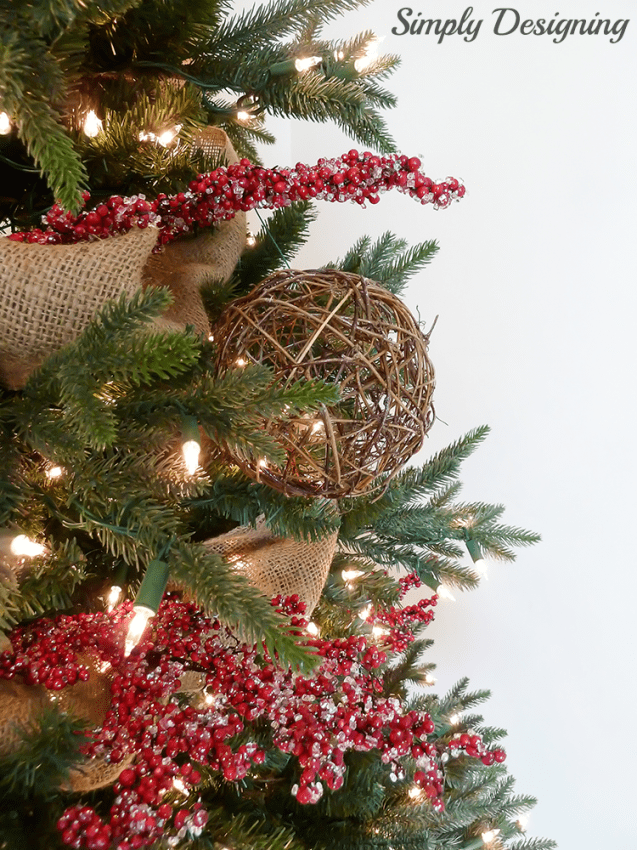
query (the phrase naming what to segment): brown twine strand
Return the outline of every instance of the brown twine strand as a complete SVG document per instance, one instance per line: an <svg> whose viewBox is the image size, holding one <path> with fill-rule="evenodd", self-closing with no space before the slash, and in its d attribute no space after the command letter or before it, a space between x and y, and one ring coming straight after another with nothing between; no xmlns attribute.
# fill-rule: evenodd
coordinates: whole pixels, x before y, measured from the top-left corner
<svg viewBox="0 0 637 850"><path fill-rule="evenodd" d="M395 474L420 447L435 418L433 407L434 371L427 353L428 339L403 303L383 287L358 275L330 269L306 271L282 270L270 276L248 295L228 306L213 331L219 343L217 365L221 373L237 366L240 359L271 366L280 382L287 386L298 380L321 380L338 385L341 398L336 406L321 409L317 419L285 417L263 423L267 431L286 450L286 462L279 467L266 459L232 457L245 473L289 495L318 495L332 498L369 492L380 474Z"/></svg>

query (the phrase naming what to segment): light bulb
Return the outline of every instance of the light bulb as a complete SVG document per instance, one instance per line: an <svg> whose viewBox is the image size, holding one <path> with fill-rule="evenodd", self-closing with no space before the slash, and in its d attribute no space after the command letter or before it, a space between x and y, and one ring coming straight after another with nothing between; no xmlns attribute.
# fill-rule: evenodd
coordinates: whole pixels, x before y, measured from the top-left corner
<svg viewBox="0 0 637 850"><path fill-rule="evenodd" d="M172 784L174 789L178 792L182 794L187 796L189 792L186 786L182 780L178 777L173 779L173 783Z"/></svg>
<svg viewBox="0 0 637 850"><path fill-rule="evenodd" d="M135 615L130 623L125 642L125 656L128 657L133 648L137 645L145 630L149 619L154 616L155 612L151 608L136 605L133 609Z"/></svg>
<svg viewBox="0 0 637 850"><path fill-rule="evenodd" d="M369 604L358 612L358 617L362 620L366 621L370 617L372 610L372 606L373 605Z"/></svg>
<svg viewBox="0 0 637 850"><path fill-rule="evenodd" d="M334 55L335 60L340 60L344 59L344 52L341 50L334 50L333 56Z"/></svg>
<svg viewBox="0 0 637 850"><path fill-rule="evenodd" d="M372 635L375 637L380 637L389 634L390 630L384 627L380 626L373 626L372 631Z"/></svg>
<svg viewBox="0 0 637 850"><path fill-rule="evenodd" d="M8 135L11 131L11 123L9 115L5 112L0 112L0 135Z"/></svg>
<svg viewBox="0 0 637 850"><path fill-rule="evenodd" d="M64 471L62 467L58 466L50 466L46 471L46 477L52 480L59 478L63 475Z"/></svg>
<svg viewBox="0 0 637 850"><path fill-rule="evenodd" d="M364 575L364 571L353 569L344 569L341 574L344 581L346 582L350 582Z"/></svg>
<svg viewBox="0 0 637 850"><path fill-rule="evenodd" d="M198 468L199 464L200 444L194 440L187 440L182 445L182 450L185 464L187 470L190 475L194 474Z"/></svg>
<svg viewBox="0 0 637 850"><path fill-rule="evenodd" d="M238 120L243 121L248 121L251 117L250 113L244 110L239 110L236 116Z"/></svg>
<svg viewBox="0 0 637 850"><path fill-rule="evenodd" d="M16 556L21 557L35 557L44 553L47 547L32 540L25 535L19 535L14 537L10 545L11 552Z"/></svg>
<svg viewBox="0 0 637 850"><path fill-rule="evenodd" d="M177 136L183 125L179 124L173 128L166 130L156 137L157 142L164 147L166 147L172 143Z"/></svg>
<svg viewBox="0 0 637 850"><path fill-rule="evenodd" d="M373 40L368 43L365 50L365 54L354 62L354 67L359 74L372 64L378 56L378 48L382 38L375 37Z"/></svg>
<svg viewBox="0 0 637 850"><path fill-rule="evenodd" d="M444 584L440 584L437 589L437 594L442 598L448 599L451 601L455 601L455 598L448 587Z"/></svg>
<svg viewBox="0 0 637 850"><path fill-rule="evenodd" d="M299 58L295 59L294 63L297 71L302 72L309 70L319 65L322 61L322 57L318 56L311 57L307 57Z"/></svg>
<svg viewBox="0 0 637 850"><path fill-rule="evenodd" d="M87 114L84 122L83 129L84 132L87 136L92 138L98 135L102 128L102 122L93 110L90 110Z"/></svg>
<svg viewBox="0 0 637 850"><path fill-rule="evenodd" d="M107 611L110 613L114 608L117 604L120 598L122 592L122 588L117 585L113 585L110 590L107 597Z"/></svg>
<svg viewBox="0 0 637 850"><path fill-rule="evenodd" d="M516 821L517 825L522 832L526 832L529 823L529 819L530 819L528 814L521 814Z"/></svg>
<svg viewBox="0 0 637 850"><path fill-rule="evenodd" d="M235 361L236 365L241 367L246 366L247 362L244 358L240 357Z"/></svg>
<svg viewBox="0 0 637 850"><path fill-rule="evenodd" d="M309 622L306 628L307 632L312 635L317 636L320 634L320 629L317 624L313 622Z"/></svg>
<svg viewBox="0 0 637 850"><path fill-rule="evenodd" d="M250 247L254 247L255 244L256 246L256 239L253 234L248 234L246 240L246 244Z"/></svg>
<svg viewBox="0 0 637 850"><path fill-rule="evenodd" d="M213 705L215 701L215 698L213 694L207 693L206 693L204 698L207 705Z"/></svg>
<svg viewBox="0 0 637 850"><path fill-rule="evenodd" d="M425 684L430 685L430 686L436 683L436 679L432 674L428 673L425 676Z"/></svg>
<svg viewBox="0 0 637 850"><path fill-rule="evenodd" d="M488 580L488 564L484 558L480 558L473 562L473 568L480 576L486 580Z"/></svg>
<svg viewBox="0 0 637 850"><path fill-rule="evenodd" d="M267 460L264 458L262 458L258 460L257 464L257 468L262 469L263 469L267 468L268 464Z"/></svg>
<svg viewBox="0 0 637 850"><path fill-rule="evenodd" d="M317 433L324 429L324 423L321 421L317 421L315 422L314 422L311 428L311 432L313 433Z"/></svg>
<svg viewBox="0 0 637 850"><path fill-rule="evenodd" d="M423 793L422 789L416 785L413 785L409 790L408 794L411 799L417 799L422 797Z"/></svg>
<svg viewBox="0 0 637 850"><path fill-rule="evenodd" d="M461 717L459 713L455 713L449 716L449 723L453 726L454 726L458 725L461 721Z"/></svg>
<svg viewBox="0 0 637 850"><path fill-rule="evenodd" d="M482 840L487 845L494 841L494 840L500 832L500 829L494 829L483 832L481 835Z"/></svg>

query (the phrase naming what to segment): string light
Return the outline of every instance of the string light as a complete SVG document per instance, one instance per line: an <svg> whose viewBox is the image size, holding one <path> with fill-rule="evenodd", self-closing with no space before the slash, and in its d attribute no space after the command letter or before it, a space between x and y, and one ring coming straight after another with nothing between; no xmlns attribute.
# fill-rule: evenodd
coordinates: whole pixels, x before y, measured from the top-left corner
<svg viewBox="0 0 637 850"><path fill-rule="evenodd" d="M426 673L424 680L425 684L431 686L435 684L437 680L436 679L431 673Z"/></svg>
<svg viewBox="0 0 637 850"><path fill-rule="evenodd" d="M354 66L357 72L360 73L368 68L378 57L378 49L380 42L384 39L376 37L367 44L364 55L362 56L354 62Z"/></svg>
<svg viewBox="0 0 637 850"><path fill-rule="evenodd" d="M364 575L364 571L353 569L344 569L341 574L344 581L349 583Z"/></svg>
<svg viewBox="0 0 637 850"><path fill-rule="evenodd" d="M488 845L492 843L500 832L500 829L492 829L481 833L481 837L484 844Z"/></svg>
<svg viewBox="0 0 637 850"><path fill-rule="evenodd" d="M172 784L174 789L175 790L184 796L188 796L188 790L182 779L175 777Z"/></svg>
<svg viewBox="0 0 637 850"><path fill-rule="evenodd" d="M488 572L488 566L482 554L481 548L477 542L472 538L468 538L465 542L470 555L472 559L474 568L477 573L486 580L488 579L487 570Z"/></svg>
<svg viewBox="0 0 637 850"><path fill-rule="evenodd" d="M64 469L59 466L51 466L47 468L45 475L51 480L59 479L64 473Z"/></svg>
<svg viewBox="0 0 637 850"><path fill-rule="evenodd" d="M320 629L317 624L313 622L309 622L306 628L308 633L314 636L318 636L320 633Z"/></svg>
<svg viewBox="0 0 637 850"><path fill-rule="evenodd" d="M136 597L133 608L134 616L129 626L125 642L125 656L129 655L141 638L146 628L149 619L153 617L157 612L167 585L169 568L165 561L155 560L150 562Z"/></svg>
<svg viewBox="0 0 637 850"><path fill-rule="evenodd" d="M516 824L522 832L526 832L529 823L529 819L530 819L528 814L523 814L518 817Z"/></svg>
<svg viewBox="0 0 637 850"><path fill-rule="evenodd" d="M442 583L437 587L436 593L442 598L447 599L451 601L455 601L455 598L451 592L448 586Z"/></svg>
<svg viewBox="0 0 637 850"><path fill-rule="evenodd" d="M46 550L45 546L31 539L24 534L20 534L12 538L9 547L12 554L18 557L36 557L43 554Z"/></svg>
<svg viewBox="0 0 637 850"><path fill-rule="evenodd" d="M190 416L183 417L182 431L183 439L182 450L184 461L189 475L193 475L199 467L199 459L201 447L199 430L196 417Z"/></svg>
<svg viewBox="0 0 637 850"><path fill-rule="evenodd" d="M118 603L120 599L122 592L122 587L117 585L113 585L110 590L107 596L107 611L110 613L115 607Z"/></svg>
<svg viewBox="0 0 637 850"><path fill-rule="evenodd" d="M11 131L11 123L9 115L4 111L0 113L0 135L8 135Z"/></svg>
<svg viewBox="0 0 637 850"><path fill-rule="evenodd" d="M372 631L372 635L375 637L380 637L389 634L390 630L384 627L380 626L373 626Z"/></svg>
<svg viewBox="0 0 637 850"><path fill-rule="evenodd" d="M250 113L244 110L239 110L236 115L237 119L244 122L247 122L251 117Z"/></svg>
<svg viewBox="0 0 637 850"><path fill-rule="evenodd" d="M308 57L298 58L294 60L295 69L299 72L303 72L311 69L321 64L322 60L322 56L314 56L312 57Z"/></svg>
<svg viewBox="0 0 637 850"><path fill-rule="evenodd" d="M89 110L85 118L83 128L84 134L91 138L97 137L102 128L102 122L96 114L94 110Z"/></svg>
<svg viewBox="0 0 637 850"><path fill-rule="evenodd" d="M409 789L408 794L411 799L415 800L420 799L423 795L423 790L415 784Z"/></svg>
<svg viewBox="0 0 637 850"><path fill-rule="evenodd" d="M235 365L242 367L246 365L247 365L247 361L244 358L240 357L235 361Z"/></svg>
<svg viewBox="0 0 637 850"><path fill-rule="evenodd" d="M166 130L156 137L156 140L161 146L166 147L172 143L177 137L183 125L179 124L172 128Z"/></svg>
<svg viewBox="0 0 637 850"><path fill-rule="evenodd" d="M453 726L455 726L459 725L461 721L461 717L459 713L455 713L451 715L450 715L448 719L449 719L449 723Z"/></svg>
<svg viewBox="0 0 637 850"><path fill-rule="evenodd" d="M257 241L255 237L252 233L248 233L246 239L246 243L248 247L253 247L256 245L256 241Z"/></svg>
<svg viewBox="0 0 637 850"><path fill-rule="evenodd" d="M372 610L372 604L370 603L359 611L357 616L362 620L365 621L370 617Z"/></svg>

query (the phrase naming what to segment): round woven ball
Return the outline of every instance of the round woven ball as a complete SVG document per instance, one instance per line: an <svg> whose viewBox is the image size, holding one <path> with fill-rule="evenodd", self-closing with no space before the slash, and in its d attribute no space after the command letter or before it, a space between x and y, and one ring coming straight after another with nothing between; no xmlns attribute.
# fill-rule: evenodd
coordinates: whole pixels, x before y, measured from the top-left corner
<svg viewBox="0 0 637 850"><path fill-rule="evenodd" d="M286 462L278 466L268 459L232 458L247 475L289 495L336 497L366 493L377 487L379 475L397 472L420 447L435 418L431 401L434 385L434 371L427 354L428 338L402 302L382 286L355 274L327 269L306 271L284 270L275 273L225 310L213 331L218 344L217 367L220 374L249 362L270 366L282 386L300 380L319 379L339 386L340 401L332 407L324 407L314 416L283 417L263 423L266 431L285 449Z"/></svg>

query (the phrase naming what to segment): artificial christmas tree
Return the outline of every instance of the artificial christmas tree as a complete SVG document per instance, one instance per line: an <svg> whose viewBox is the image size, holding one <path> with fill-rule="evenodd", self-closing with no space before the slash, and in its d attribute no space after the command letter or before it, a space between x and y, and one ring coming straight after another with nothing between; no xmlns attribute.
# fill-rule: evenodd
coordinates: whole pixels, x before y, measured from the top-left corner
<svg viewBox="0 0 637 850"><path fill-rule="evenodd" d="M516 817L534 801L513 796L498 740L504 734L463 713L485 697L460 686L445 699L408 696L407 683L428 683L415 634L431 620L436 593L406 608L401 601L409 587L474 586L477 574L458 563L466 544L474 561L483 551L505 559L536 535L499 524L500 506L456 503L458 466L487 432L480 428L418 469L400 470L431 424L432 371L417 323L400 311L367 333L365 311L349 304L393 303L407 277L432 259L434 242L409 248L394 235L358 242L346 257L311 278L356 281L349 297L313 292L319 326L290 319L261 328L269 340L325 364L336 356L360 362L348 373L330 368L285 374L252 344L224 359L228 314L241 326L246 295L286 261L305 237L312 199L375 204L388 188L443 209L465 192L454 178L435 183L422 172L419 159L397 155L377 110L393 100L377 83L397 60L366 57L371 33L334 43L320 38L320 25L357 2L277 2L234 17L217 1L137 0L21 4L2 2L0 100L3 241L0 438L0 629L0 755L5 806L0 816L0 848L63 846L79 848L329 848L549 848L552 842L524 841ZM285 168L262 167L253 142L270 140L261 117L266 112L337 122L359 142L377 150ZM274 486L262 464L288 471L321 445L325 470L345 469L357 451L374 456L353 484L298 493ZM251 247L243 244L244 212L261 206L276 210ZM334 435L351 421L355 448L344 449ZM283 444L273 423L282 423L296 438ZM311 441L319 419L327 439ZM371 444L364 411L375 424ZM402 441L409 449L387 460ZM406 433L390 438L388 424Z"/></svg>

